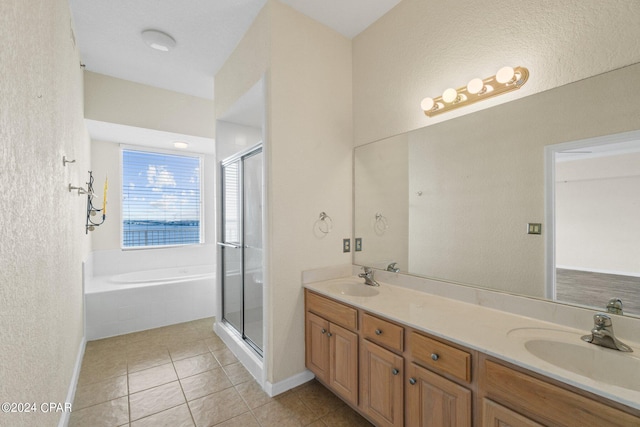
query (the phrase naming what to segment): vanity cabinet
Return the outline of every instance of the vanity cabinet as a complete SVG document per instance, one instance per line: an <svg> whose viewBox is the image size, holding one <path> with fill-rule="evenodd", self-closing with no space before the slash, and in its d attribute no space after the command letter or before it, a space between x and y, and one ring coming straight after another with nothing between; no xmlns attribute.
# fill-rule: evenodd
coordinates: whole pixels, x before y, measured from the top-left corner
<svg viewBox="0 0 640 427"><path fill-rule="evenodd" d="M640 426L640 417L618 409L601 401L587 397L585 392L572 391L568 386L555 384L552 380L541 379L538 375L526 373L521 370L510 367L504 363L487 357L482 357L479 390L482 395L483 427L506 426L564 426L568 427L577 426L619 427Z"/></svg>
<svg viewBox="0 0 640 427"><path fill-rule="evenodd" d="M358 402L358 335L353 331L357 329L357 311L352 308L312 293L306 293L307 308L306 315L306 348L305 355L307 368L313 372L319 380L347 402L355 406Z"/></svg>
<svg viewBox="0 0 640 427"><path fill-rule="evenodd" d="M404 425L404 358L401 354L404 348L404 328L391 322L363 312L362 317L362 337L360 371L360 407L363 413L378 425L387 427Z"/></svg>

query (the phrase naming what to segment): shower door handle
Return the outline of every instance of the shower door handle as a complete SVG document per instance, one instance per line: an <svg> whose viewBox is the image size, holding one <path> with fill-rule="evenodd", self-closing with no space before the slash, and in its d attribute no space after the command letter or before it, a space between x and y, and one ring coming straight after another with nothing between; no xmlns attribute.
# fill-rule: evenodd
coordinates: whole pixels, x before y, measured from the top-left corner
<svg viewBox="0 0 640 427"><path fill-rule="evenodd" d="M237 249L242 249L243 247L244 246L235 244L229 243L227 243L217 242L217 246L218 245L222 247L225 247Z"/></svg>

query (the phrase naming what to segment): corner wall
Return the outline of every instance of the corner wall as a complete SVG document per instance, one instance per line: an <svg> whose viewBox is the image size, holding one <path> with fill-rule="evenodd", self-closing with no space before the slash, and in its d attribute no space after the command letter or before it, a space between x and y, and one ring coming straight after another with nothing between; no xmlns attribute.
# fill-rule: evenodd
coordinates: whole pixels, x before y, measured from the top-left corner
<svg viewBox="0 0 640 427"><path fill-rule="evenodd" d="M82 264L89 252L90 238L84 231L87 198L68 192L67 184L84 185L88 178L90 147L83 120L83 87L79 56L70 27L71 17L68 0L29 1L7 0L0 4L0 35L4 43L0 53L0 147L3 164L0 173L0 340L0 395L8 402L65 402L74 372L75 362L83 339L83 309ZM62 413L45 413L39 410L35 413L0 414L0 426L56 426ZM62 155L77 162L63 167Z"/></svg>

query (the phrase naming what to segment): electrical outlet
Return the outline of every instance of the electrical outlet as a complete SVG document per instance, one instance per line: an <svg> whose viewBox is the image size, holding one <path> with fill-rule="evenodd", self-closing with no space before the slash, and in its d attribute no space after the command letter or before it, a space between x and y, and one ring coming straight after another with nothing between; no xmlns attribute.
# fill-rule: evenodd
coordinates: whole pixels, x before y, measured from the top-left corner
<svg viewBox="0 0 640 427"><path fill-rule="evenodd" d="M344 239L343 240L343 252L346 253L351 251L351 239L347 238L346 238Z"/></svg>
<svg viewBox="0 0 640 427"><path fill-rule="evenodd" d="M355 241L355 252L362 251L362 238L356 238Z"/></svg>
<svg viewBox="0 0 640 427"><path fill-rule="evenodd" d="M540 235L541 233L541 224L539 223L528 223L527 233L529 234L533 234Z"/></svg>

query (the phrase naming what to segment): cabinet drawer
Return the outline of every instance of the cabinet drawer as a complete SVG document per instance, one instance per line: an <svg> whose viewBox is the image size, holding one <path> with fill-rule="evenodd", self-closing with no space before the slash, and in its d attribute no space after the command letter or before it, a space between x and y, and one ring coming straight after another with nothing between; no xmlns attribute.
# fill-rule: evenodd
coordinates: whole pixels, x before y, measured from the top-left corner
<svg viewBox="0 0 640 427"><path fill-rule="evenodd" d="M404 328L390 322L365 313L362 317L362 329L364 338L366 338L370 340L383 345L399 352L403 352L404 334Z"/></svg>
<svg viewBox="0 0 640 427"><path fill-rule="evenodd" d="M306 290L306 309L316 314L331 322L352 330L357 330L357 310L353 308L313 293Z"/></svg>
<svg viewBox="0 0 640 427"><path fill-rule="evenodd" d="M414 360L427 367L437 372L445 373L467 382L471 382L471 354L415 332L411 333L411 353Z"/></svg>

